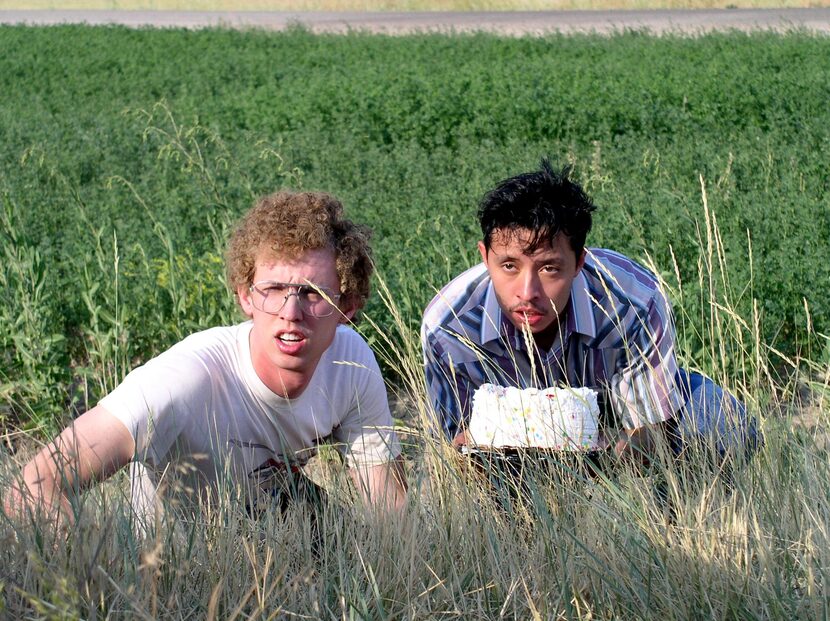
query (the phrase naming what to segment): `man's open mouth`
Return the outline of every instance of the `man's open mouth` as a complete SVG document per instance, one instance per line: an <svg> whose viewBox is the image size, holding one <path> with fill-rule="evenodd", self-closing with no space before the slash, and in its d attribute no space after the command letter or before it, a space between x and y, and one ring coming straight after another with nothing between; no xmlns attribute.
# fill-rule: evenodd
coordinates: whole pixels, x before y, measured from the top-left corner
<svg viewBox="0 0 830 621"><path fill-rule="evenodd" d="M288 343L294 343L299 342L305 339L304 335L296 333L282 333L277 336L278 340Z"/></svg>

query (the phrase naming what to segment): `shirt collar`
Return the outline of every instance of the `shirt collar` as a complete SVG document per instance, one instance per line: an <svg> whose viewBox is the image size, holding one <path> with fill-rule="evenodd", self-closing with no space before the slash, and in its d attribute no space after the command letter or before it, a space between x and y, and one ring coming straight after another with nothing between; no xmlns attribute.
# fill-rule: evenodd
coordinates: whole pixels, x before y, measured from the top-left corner
<svg viewBox="0 0 830 621"><path fill-rule="evenodd" d="M572 284L570 300L570 307L568 319L568 332L576 332L594 338L597 334L597 324L594 309L596 305L590 293L588 281L583 268L577 275Z"/></svg>
<svg viewBox="0 0 830 621"><path fill-rule="evenodd" d="M482 304L483 312L480 337L482 345L499 340L502 335L502 325L505 320L501 311L492 282L493 281L489 281Z"/></svg>

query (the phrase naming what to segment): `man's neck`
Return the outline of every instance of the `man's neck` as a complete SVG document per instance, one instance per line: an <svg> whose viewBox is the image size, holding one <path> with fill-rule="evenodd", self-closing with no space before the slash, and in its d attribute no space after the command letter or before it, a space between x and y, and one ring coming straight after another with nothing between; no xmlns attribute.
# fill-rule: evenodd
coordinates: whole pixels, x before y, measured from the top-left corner
<svg viewBox="0 0 830 621"><path fill-rule="evenodd" d="M559 323L550 327L542 333L536 334L533 337L536 348L543 354L547 354L549 352L557 338L557 332L559 328Z"/></svg>
<svg viewBox="0 0 830 621"><path fill-rule="evenodd" d="M268 377L262 377L257 371L257 374L266 386L275 394L283 398L290 399L296 399L302 394L310 382L311 376L304 373L284 370L279 370Z"/></svg>
<svg viewBox="0 0 830 621"><path fill-rule="evenodd" d="M515 330L518 336L523 339L525 346L529 349L533 348L539 351L543 356L549 353L559 339L564 339L564 333L568 316L564 314L559 317L559 320L549 326L543 332L532 334L532 345L527 340L526 334L523 329L512 324L505 318L504 325L509 326L510 329Z"/></svg>

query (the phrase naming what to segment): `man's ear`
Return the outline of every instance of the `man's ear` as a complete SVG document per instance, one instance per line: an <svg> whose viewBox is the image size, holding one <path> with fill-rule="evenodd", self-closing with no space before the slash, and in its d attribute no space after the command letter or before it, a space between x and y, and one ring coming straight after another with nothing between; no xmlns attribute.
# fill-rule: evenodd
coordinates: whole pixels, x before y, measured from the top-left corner
<svg viewBox="0 0 830 621"><path fill-rule="evenodd" d="M487 261L487 249L483 241L479 241L478 244L478 248L482 258L482 260L486 265Z"/></svg>
<svg viewBox="0 0 830 621"><path fill-rule="evenodd" d="M585 248L583 248L581 253L579 257L577 257L575 275L579 274L585 263L587 255Z"/></svg>
<svg viewBox="0 0 830 621"><path fill-rule="evenodd" d="M354 317L358 310L356 306L352 304L348 307L340 310L339 323L344 324L348 324Z"/></svg>
<svg viewBox="0 0 830 621"><path fill-rule="evenodd" d="M237 289L237 298L242 311L247 317L252 318L254 309L251 297L251 292L249 288L241 284Z"/></svg>

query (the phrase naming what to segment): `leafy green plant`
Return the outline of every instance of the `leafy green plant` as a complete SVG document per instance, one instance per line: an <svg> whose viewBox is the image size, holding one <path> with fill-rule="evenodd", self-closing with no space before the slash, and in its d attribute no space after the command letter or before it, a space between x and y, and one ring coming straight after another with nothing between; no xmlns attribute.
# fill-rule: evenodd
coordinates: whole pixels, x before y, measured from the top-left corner
<svg viewBox="0 0 830 621"><path fill-rule="evenodd" d="M0 281L6 294L4 303L0 308L0 350L3 363L2 375L4 383L2 392L8 408L0 416L0 425L7 426L39 427L50 422L43 414L55 400L61 400L65 392L60 386L66 379L66 374L60 363L60 354L66 338L61 334L59 313L51 297L47 271L43 257L20 223L14 203L6 196L0 216L0 231L3 241L2 269L0 269Z"/></svg>
<svg viewBox="0 0 830 621"><path fill-rule="evenodd" d="M600 208L588 243L613 248L649 264L670 286L684 337L682 354L711 374L740 378L750 392L754 381L745 370L766 368L771 376L793 369L787 362L820 357L815 335L830 333L830 313L825 294L830 262L821 260L830 244L826 165L830 152L826 39L805 34L738 33L656 38L642 35L503 38L488 35L316 36L306 32L162 31L66 26L53 28L3 27L0 31L0 87L6 95L0 111L0 186L14 214L2 250L19 269L6 268L7 286L25 289L37 281L38 313L26 315L19 300L5 302L2 380L6 416L51 420L95 400L126 371L195 329L239 319L222 279L221 258L229 227L257 196L285 186L327 190L341 198L352 217L373 227L376 266L400 316L390 316L380 294L369 299L364 330L373 345L418 329L422 309L444 283L477 260L475 208L480 196L500 179L535 166L542 154L571 165ZM734 329L747 340L729 352L709 335ZM11 325L25 315L30 335L46 335L36 346ZM753 352L775 349L773 363L745 359L742 347ZM397 386L404 382L390 363L383 368ZM746 323L712 323L730 313ZM26 363L26 347L39 362Z"/></svg>

